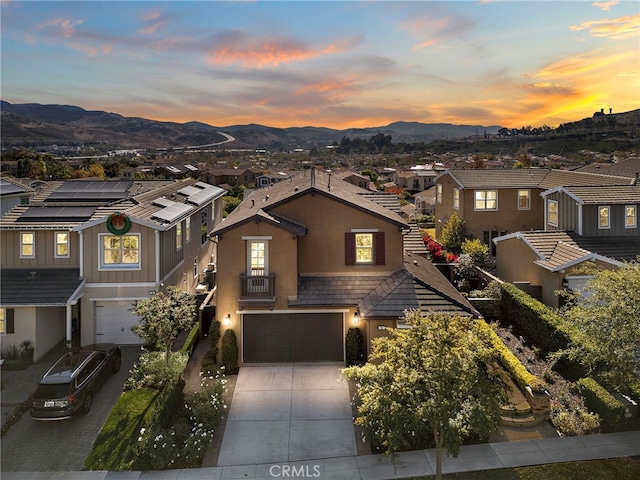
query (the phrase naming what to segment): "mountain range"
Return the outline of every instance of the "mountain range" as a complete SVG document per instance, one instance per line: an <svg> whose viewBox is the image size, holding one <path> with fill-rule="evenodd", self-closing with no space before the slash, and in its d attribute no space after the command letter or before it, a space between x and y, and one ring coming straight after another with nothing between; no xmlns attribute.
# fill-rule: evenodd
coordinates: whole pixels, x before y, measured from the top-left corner
<svg viewBox="0 0 640 480"><path fill-rule="evenodd" d="M368 139L379 133L392 137L393 142L427 142L446 138L450 139L497 133L501 126L457 125L445 123L395 122L385 126L340 130L322 127L302 127L278 128L255 124L224 126L214 126L199 122L178 123L157 121L136 117L128 117L103 111L92 111L71 105L15 104L0 100L2 149L14 146L77 146L95 144L105 144L114 149L155 149L200 147L211 148L224 143L224 148L287 149L321 147L340 141L343 137ZM229 136L233 137L235 141L229 141Z"/></svg>

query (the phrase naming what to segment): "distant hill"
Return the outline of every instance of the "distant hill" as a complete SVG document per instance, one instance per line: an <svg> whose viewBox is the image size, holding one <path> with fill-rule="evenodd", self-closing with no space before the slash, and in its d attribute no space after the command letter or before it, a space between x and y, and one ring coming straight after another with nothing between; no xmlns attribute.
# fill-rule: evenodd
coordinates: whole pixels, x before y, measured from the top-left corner
<svg viewBox="0 0 640 480"><path fill-rule="evenodd" d="M79 107L67 105L15 104L1 101L1 118L2 147L19 146L44 146L53 144L71 146L94 144L106 144L113 148L180 148L214 144L228 140L220 131L232 136L236 141L225 144L225 148L251 148L282 149L320 147L339 141L344 137L369 138L379 133L390 135L395 143L430 142L437 139L457 139L475 135L494 134L502 127L496 126L437 124L427 124L416 122L395 122L386 126L367 128L339 130L321 127L305 127L277 128L255 124L218 127L199 122L178 123L163 122L99 111L89 111Z"/></svg>

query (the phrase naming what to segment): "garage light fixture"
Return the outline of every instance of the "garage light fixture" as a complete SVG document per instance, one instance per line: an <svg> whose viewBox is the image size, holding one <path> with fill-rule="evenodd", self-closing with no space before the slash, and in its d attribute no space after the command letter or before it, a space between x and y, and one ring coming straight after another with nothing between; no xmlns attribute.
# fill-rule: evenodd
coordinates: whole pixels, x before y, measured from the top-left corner
<svg viewBox="0 0 640 480"><path fill-rule="evenodd" d="M228 313L224 320L224 326L229 327L231 324L231 317Z"/></svg>
<svg viewBox="0 0 640 480"><path fill-rule="evenodd" d="M359 311L356 311L354 314L353 320L353 324L356 325L358 325L360 318Z"/></svg>

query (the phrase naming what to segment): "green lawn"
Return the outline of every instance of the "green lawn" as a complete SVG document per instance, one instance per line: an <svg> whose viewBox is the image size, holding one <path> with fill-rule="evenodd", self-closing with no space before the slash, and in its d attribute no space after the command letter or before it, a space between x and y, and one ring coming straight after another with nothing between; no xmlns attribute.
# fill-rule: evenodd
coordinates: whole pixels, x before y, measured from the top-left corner
<svg viewBox="0 0 640 480"><path fill-rule="evenodd" d="M593 480L636 480L640 478L640 456L630 458L621 458L573 462L527 467L513 468L464 473L448 474L444 475L444 479L449 480ZM426 476L415 480L432 480L434 476Z"/></svg>

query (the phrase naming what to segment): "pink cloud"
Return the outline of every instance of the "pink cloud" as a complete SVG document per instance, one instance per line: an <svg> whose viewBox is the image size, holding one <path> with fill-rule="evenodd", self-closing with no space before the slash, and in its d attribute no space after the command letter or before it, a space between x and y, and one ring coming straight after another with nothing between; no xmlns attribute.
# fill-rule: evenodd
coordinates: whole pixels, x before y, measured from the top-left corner
<svg viewBox="0 0 640 480"><path fill-rule="evenodd" d="M405 21L402 28L408 31L416 38L422 39L419 43L415 45L414 49L421 49L441 43L446 40L456 38L472 29L476 22L470 18L460 15L456 16L452 15L426 15Z"/></svg>
<svg viewBox="0 0 640 480"><path fill-rule="evenodd" d="M588 21L584 21L578 25L574 25L569 28L573 31L588 30L592 37L602 37L616 39L624 39L639 35L640 31L640 14L632 16L626 16L611 20L607 19Z"/></svg>
<svg viewBox="0 0 640 480"><path fill-rule="evenodd" d="M604 11L609 11L610 7L614 6L618 4L618 0L609 0L611 1L601 2L594 2L592 5L597 7Z"/></svg>

